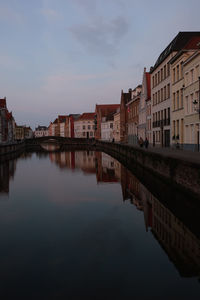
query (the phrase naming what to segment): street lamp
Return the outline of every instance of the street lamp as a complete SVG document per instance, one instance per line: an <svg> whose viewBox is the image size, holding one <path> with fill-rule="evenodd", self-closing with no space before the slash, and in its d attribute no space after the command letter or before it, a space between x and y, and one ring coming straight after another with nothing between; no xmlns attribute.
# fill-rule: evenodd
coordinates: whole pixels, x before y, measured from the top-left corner
<svg viewBox="0 0 200 300"><path fill-rule="evenodd" d="M199 114L199 121L200 119L200 76L198 77L199 81L199 99L195 99L193 102L195 109L194 107L195 111L197 111Z"/></svg>

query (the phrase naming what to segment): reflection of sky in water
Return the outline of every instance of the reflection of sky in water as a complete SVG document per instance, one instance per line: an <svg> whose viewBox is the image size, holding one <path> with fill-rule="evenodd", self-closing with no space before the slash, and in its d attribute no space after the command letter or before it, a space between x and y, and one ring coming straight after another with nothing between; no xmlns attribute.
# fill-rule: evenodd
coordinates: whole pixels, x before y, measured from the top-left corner
<svg viewBox="0 0 200 300"><path fill-rule="evenodd" d="M10 181L9 199L0 202L0 236L1 240L0 255L0 289L3 299L98 299L147 299L151 298L164 299L199 299L200 288L197 279L181 278L174 265L170 260L150 231L145 232L144 216L143 211L138 211L135 206L123 201L120 181L112 184L97 184L97 173L86 173L82 166L74 171L69 168L63 169L58 168L58 164L51 163L48 156L40 158L34 155L29 159L19 159L13 181ZM110 163L106 160L107 169ZM0 195L0 199L5 196Z"/></svg>

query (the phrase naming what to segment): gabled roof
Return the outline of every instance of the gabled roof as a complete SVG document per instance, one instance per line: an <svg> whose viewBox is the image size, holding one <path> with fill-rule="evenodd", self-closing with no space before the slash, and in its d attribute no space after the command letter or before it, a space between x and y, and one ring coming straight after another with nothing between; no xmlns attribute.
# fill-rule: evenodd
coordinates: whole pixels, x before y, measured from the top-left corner
<svg viewBox="0 0 200 300"><path fill-rule="evenodd" d="M58 120L60 123L65 122L68 116L64 115L59 115L58 118Z"/></svg>
<svg viewBox="0 0 200 300"><path fill-rule="evenodd" d="M101 112L101 116L104 116L110 113L111 112L116 112L117 109L120 108L120 104L106 104L100 105L96 104L96 111L100 111Z"/></svg>
<svg viewBox="0 0 200 300"><path fill-rule="evenodd" d="M6 103L6 98L2 98L4 99L0 99L0 108L5 108L6 109L7 108Z"/></svg>
<svg viewBox="0 0 200 300"><path fill-rule="evenodd" d="M147 89L147 99L145 100L149 100L151 97L151 74L148 72L145 73L146 77Z"/></svg>
<svg viewBox="0 0 200 300"><path fill-rule="evenodd" d="M94 120L95 114L94 112L90 113L84 113L79 117L77 121L88 120Z"/></svg>
<svg viewBox="0 0 200 300"><path fill-rule="evenodd" d="M170 54L174 51L180 51L188 42L192 37L196 36L200 36L200 32L191 32L187 31L189 32L179 32L176 36L164 50L159 56L155 64L151 70L151 74Z"/></svg>

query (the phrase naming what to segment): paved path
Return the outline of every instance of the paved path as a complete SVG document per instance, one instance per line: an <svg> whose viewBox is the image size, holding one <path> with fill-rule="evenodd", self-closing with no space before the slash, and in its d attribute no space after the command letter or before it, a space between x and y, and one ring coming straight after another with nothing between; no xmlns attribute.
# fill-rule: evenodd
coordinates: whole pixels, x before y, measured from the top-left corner
<svg viewBox="0 0 200 300"><path fill-rule="evenodd" d="M200 164L200 152L196 152L183 150L178 149L166 148L160 148L150 147L147 149L145 149L144 147L140 149L147 151L160 154L167 157L177 158L182 159L182 160L196 163Z"/></svg>

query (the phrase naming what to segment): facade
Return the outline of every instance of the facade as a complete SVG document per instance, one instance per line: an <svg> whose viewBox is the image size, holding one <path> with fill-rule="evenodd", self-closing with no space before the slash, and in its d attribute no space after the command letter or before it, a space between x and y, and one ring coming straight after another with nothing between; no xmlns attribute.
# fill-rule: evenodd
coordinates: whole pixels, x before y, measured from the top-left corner
<svg viewBox="0 0 200 300"><path fill-rule="evenodd" d="M27 127L24 125L19 126L15 125L15 133L14 131L15 140L21 140L33 138L34 135L32 129L29 127Z"/></svg>
<svg viewBox="0 0 200 300"><path fill-rule="evenodd" d="M120 106L120 104L108 104L100 105L96 104L95 115L95 139L101 139L101 124L102 118L107 116L108 115L112 113L116 113L117 110Z"/></svg>
<svg viewBox="0 0 200 300"><path fill-rule="evenodd" d="M0 143L4 143L11 142L14 140L14 132L15 122L11 112L9 112L7 108L6 97L2 99L0 99Z"/></svg>
<svg viewBox="0 0 200 300"><path fill-rule="evenodd" d="M150 143L151 140L151 111L147 111L151 109L151 105L150 101L151 97L150 78L150 73L146 72L146 68L144 68L143 76L141 93L140 97L139 108L139 114L138 131L138 135L139 139L141 137L144 141L147 137ZM148 114L148 119L147 117Z"/></svg>
<svg viewBox="0 0 200 300"><path fill-rule="evenodd" d="M193 37L184 48L175 55L170 62L171 66L171 76L172 74L171 83L172 96L171 115L172 132L171 137L171 145L176 147L185 148L185 139L184 128L186 108L184 105L184 96L185 80L188 75L188 71L187 70L184 76L184 62L188 60L194 53L199 47L198 45L200 41L200 37ZM192 80L198 80L199 72L198 68L199 62L198 62L196 67L190 69L194 69L194 76L197 78L189 78ZM190 93L189 97L193 100L193 94ZM186 83L189 85L189 82Z"/></svg>
<svg viewBox="0 0 200 300"><path fill-rule="evenodd" d="M93 113L83 113L78 119L74 121L74 134L75 138L94 138L95 132L95 126L94 121L95 113L91 112Z"/></svg>
<svg viewBox="0 0 200 300"><path fill-rule="evenodd" d="M45 126L39 126L36 128L35 129L34 135L36 138L41 137L48 136L49 132L48 133L48 128Z"/></svg>
<svg viewBox="0 0 200 300"><path fill-rule="evenodd" d="M112 141L114 137L113 131L114 127L114 113L112 113L108 115L107 116L102 118L101 123L101 140L108 141Z"/></svg>
<svg viewBox="0 0 200 300"><path fill-rule="evenodd" d="M138 143L138 137L140 138L138 135L139 114L139 108L140 98L142 86L140 85L138 85L135 89L131 91L131 101L130 101L126 104L127 112L127 116L128 134L128 143L130 144L137 145Z"/></svg>
<svg viewBox="0 0 200 300"><path fill-rule="evenodd" d="M114 114L114 118L113 133L113 137L115 142L119 142L120 140L120 109L118 109L116 113Z"/></svg>
<svg viewBox="0 0 200 300"><path fill-rule="evenodd" d="M151 69L151 84L152 114L152 123L153 145L155 146L166 147L170 146L171 134L171 106L172 102L171 95L171 83L170 64L170 60L175 56L177 52L184 48L191 38L195 36L200 36L200 32L179 32L178 34L171 42L167 47L160 55L157 60L155 64Z"/></svg>
<svg viewBox="0 0 200 300"><path fill-rule="evenodd" d="M128 140L128 127L127 120L128 116L127 107L127 103L131 101L132 91L132 89L128 89L130 90L126 93L122 91L124 90L121 91L120 109L120 141L123 142L127 142Z"/></svg>
<svg viewBox="0 0 200 300"><path fill-rule="evenodd" d="M184 92L184 105L185 109L184 128L184 137L185 135L184 144L184 149L191 150L195 150L200 151L200 50L197 50L194 54L187 59L183 64L183 68L184 84L185 85Z"/></svg>

